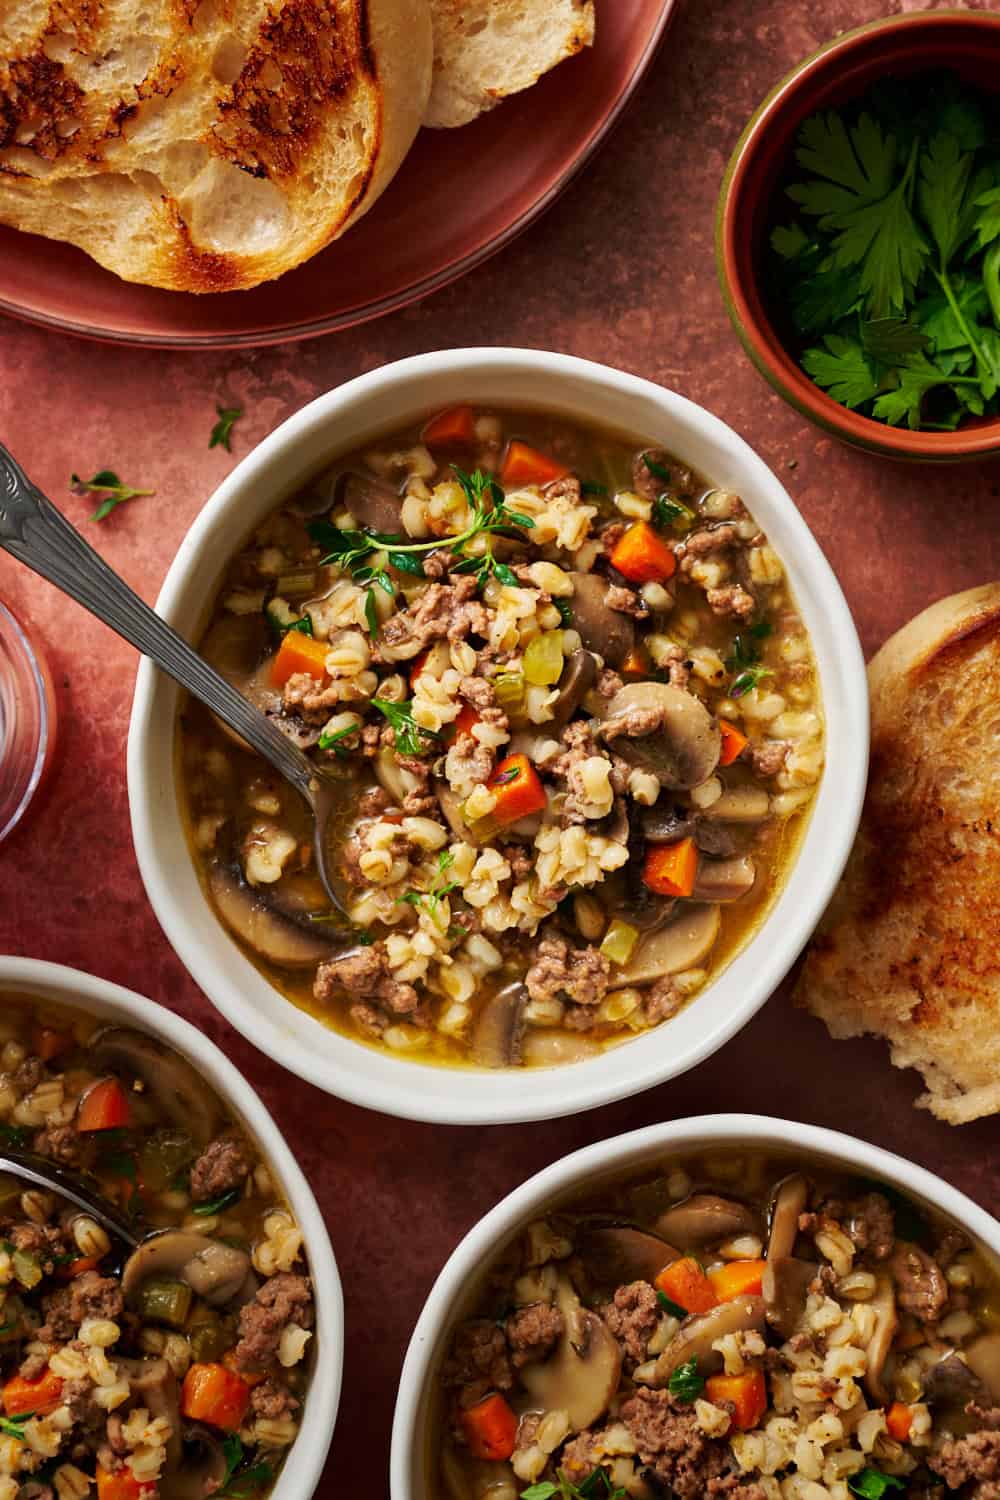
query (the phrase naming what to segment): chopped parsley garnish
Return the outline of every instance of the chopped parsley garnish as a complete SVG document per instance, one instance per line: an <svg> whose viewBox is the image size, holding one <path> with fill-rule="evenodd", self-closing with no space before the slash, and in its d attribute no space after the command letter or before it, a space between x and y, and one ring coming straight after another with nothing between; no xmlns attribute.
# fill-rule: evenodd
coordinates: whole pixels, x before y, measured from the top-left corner
<svg viewBox="0 0 1000 1500"><path fill-rule="evenodd" d="M661 529L682 529L691 525L695 518L695 512L673 496L663 493L653 502L652 519L655 526Z"/></svg>
<svg viewBox="0 0 1000 1500"><path fill-rule="evenodd" d="M606 1469L600 1468L594 1470L578 1485L572 1483L561 1469L557 1471L557 1481L542 1481L521 1492L520 1500L627 1500L627 1492L622 1488L614 1485Z"/></svg>
<svg viewBox="0 0 1000 1500"><path fill-rule="evenodd" d="M697 1357L693 1357L677 1367L671 1375L668 1384L668 1391L682 1402L691 1403L703 1392L705 1381L697 1372Z"/></svg>
<svg viewBox="0 0 1000 1500"><path fill-rule="evenodd" d="M725 661L726 670L734 675L729 689L731 697L738 698L755 688L766 678L774 675L772 669L760 665L761 657L758 643L772 635L773 627L769 621L760 621L734 637L731 654Z"/></svg>
<svg viewBox="0 0 1000 1500"><path fill-rule="evenodd" d="M343 755L347 753L349 748L344 742L351 737L359 734L358 726L352 724L331 733L322 732L317 743L320 750L332 750L338 755Z"/></svg>
<svg viewBox="0 0 1000 1500"><path fill-rule="evenodd" d="M581 495L608 496L608 486L592 481L583 481L580 486Z"/></svg>
<svg viewBox="0 0 1000 1500"><path fill-rule="evenodd" d="M243 414L243 407L238 407L225 408L217 403L216 410L218 419L212 429L208 445L210 449L216 446L223 446L227 452L231 452L231 442L232 430L235 423Z"/></svg>
<svg viewBox="0 0 1000 1500"><path fill-rule="evenodd" d="M15 1417L0 1417L0 1432L19 1441L24 1441L24 1425L35 1415L34 1411L20 1414Z"/></svg>
<svg viewBox="0 0 1000 1500"><path fill-rule="evenodd" d="M396 750L401 754L417 756L426 754L435 748L434 742L440 738L438 732L427 729L414 722L411 702L397 703L375 697L371 701L372 706L378 709L388 721L394 732Z"/></svg>
<svg viewBox="0 0 1000 1500"><path fill-rule="evenodd" d="M650 458L649 453L643 453L642 460L644 465L650 474L659 479L666 484L670 484L672 480L671 473L666 467Z"/></svg>
<svg viewBox="0 0 1000 1500"><path fill-rule="evenodd" d="M0 1123L0 1145L15 1149L25 1148L29 1142L29 1132L23 1127L14 1126L4 1123Z"/></svg>
<svg viewBox="0 0 1000 1500"><path fill-rule="evenodd" d="M235 1434L230 1434L222 1442L222 1452L227 1467L220 1488L214 1492L217 1497L230 1497L234 1500L248 1500L273 1479L273 1468L265 1462L249 1465L245 1448L240 1438Z"/></svg>
<svg viewBox="0 0 1000 1500"><path fill-rule="evenodd" d="M94 521L102 521L118 506L133 498L152 496L156 491L152 489L133 487L123 482L114 471L109 469L99 471L89 480L84 481L75 472L71 476L71 486L77 494L91 493L105 496L89 518Z"/></svg>
<svg viewBox="0 0 1000 1500"><path fill-rule="evenodd" d="M557 597L551 601L559 613L563 628L572 628L574 623L572 608L568 599Z"/></svg>
<svg viewBox="0 0 1000 1500"><path fill-rule="evenodd" d="M502 786L510 783L517 779L521 773L521 768L517 766L513 766L495 776L492 780L492 786Z"/></svg>
<svg viewBox="0 0 1000 1500"><path fill-rule="evenodd" d="M444 878L455 859L450 850L444 849L439 852L437 860L437 875L433 884L428 892L410 890L397 899L397 904L408 904L418 908L424 908L435 923L440 927L440 902L458 886L459 882L454 879L448 880ZM464 928L460 929L464 936Z"/></svg>
<svg viewBox="0 0 1000 1500"><path fill-rule="evenodd" d="M890 1490L905 1490L905 1484L901 1479L872 1468L866 1468L848 1479L848 1487L855 1494L863 1497L867 1500L880 1500Z"/></svg>
<svg viewBox="0 0 1000 1500"><path fill-rule="evenodd" d="M657 1292L657 1298L659 1306L669 1314L674 1317L682 1321L688 1317L687 1310L668 1297L666 1293L658 1289Z"/></svg>
<svg viewBox="0 0 1000 1500"><path fill-rule="evenodd" d="M232 1189L215 1199L197 1205L191 1210L195 1216L207 1217L220 1213L237 1203L241 1197L241 1189Z"/></svg>
<svg viewBox="0 0 1000 1500"><path fill-rule="evenodd" d="M786 190L799 216L772 231L773 274L805 348L800 360L806 372L840 404L888 424L928 430L953 430L965 417L996 413L1000 383L1000 194L995 127L981 92L950 74L939 73L901 84L887 80L872 87L860 102L810 116L800 130L795 158L805 175Z"/></svg>

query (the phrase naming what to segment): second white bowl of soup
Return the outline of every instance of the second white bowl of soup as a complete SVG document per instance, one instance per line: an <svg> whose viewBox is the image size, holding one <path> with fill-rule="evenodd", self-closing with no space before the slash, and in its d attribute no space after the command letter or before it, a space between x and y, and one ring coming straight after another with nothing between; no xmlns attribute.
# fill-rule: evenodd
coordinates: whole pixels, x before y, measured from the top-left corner
<svg viewBox="0 0 1000 1500"><path fill-rule="evenodd" d="M867 704L862 656L843 594L800 514L774 475L738 436L700 407L639 379L564 356L475 349L417 357L351 382L292 417L238 467L200 514L168 574L158 607L344 788L337 875L350 927L337 923L312 863L309 821L295 794L146 662L141 663L128 750L135 847L151 901L170 940L206 993L245 1034L295 1072L342 1097L403 1116L460 1123L517 1121L590 1108L680 1073L714 1051L765 1001L800 951L840 874L859 816L867 759ZM544 1068L545 1089L524 1085Z"/></svg>

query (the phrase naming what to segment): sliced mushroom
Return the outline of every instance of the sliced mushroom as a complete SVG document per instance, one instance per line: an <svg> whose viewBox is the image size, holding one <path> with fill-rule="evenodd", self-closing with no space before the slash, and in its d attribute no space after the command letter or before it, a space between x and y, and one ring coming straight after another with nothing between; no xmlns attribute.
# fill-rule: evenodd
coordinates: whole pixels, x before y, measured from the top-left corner
<svg viewBox="0 0 1000 1500"><path fill-rule="evenodd" d="M398 534L403 531L402 518L403 497L396 489L372 476L349 471L338 476L334 486L334 507L348 510L358 525L386 534Z"/></svg>
<svg viewBox="0 0 1000 1500"><path fill-rule="evenodd" d="M687 815L686 810L676 807L667 800L660 800L651 807L643 810L640 821L643 834L648 843L672 843L695 834L697 823L695 818Z"/></svg>
<svg viewBox="0 0 1000 1500"><path fill-rule="evenodd" d="M994 1403L1000 1402L1000 1330L980 1334L965 1347L964 1354L969 1367L988 1389Z"/></svg>
<svg viewBox="0 0 1000 1500"><path fill-rule="evenodd" d="M635 737L622 733L614 736L614 750L626 760L655 774L662 785L671 788L691 788L706 782L718 765L721 743L719 724L701 701L691 693L664 683L645 681L628 684L612 697L606 708L604 734L613 723L635 710L655 710L659 716L657 727L650 733Z"/></svg>
<svg viewBox="0 0 1000 1500"><path fill-rule="evenodd" d="M496 991L479 1010L472 1027L470 1039L470 1050L473 1061L486 1068L503 1068L520 1064L522 1042L525 1026L525 1010L528 1000L528 994L523 982L515 981Z"/></svg>
<svg viewBox="0 0 1000 1500"><path fill-rule="evenodd" d="M663 977L695 966L706 956L715 943L720 928L720 913L717 905L683 905L679 914L665 926L650 932L638 943L631 959L623 968L618 977L622 985L643 986Z"/></svg>
<svg viewBox="0 0 1000 1500"><path fill-rule="evenodd" d="M528 1393L546 1409L567 1411L573 1431L580 1431L594 1424L606 1409L618 1387L621 1371L621 1353L618 1343L602 1320L593 1312L583 1307L568 1278L562 1275L558 1279L555 1301L563 1315L564 1329L555 1350L545 1361L526 1364L521 1371L521 1380Z"/></svg>
<svg viewBox="0 0 1000 1500"><path fill-rule="evenodd" d="M761 1227L758 1213L742 1202L710 1193L695 1193L660 1215L655 1224L656 1232L685 1251L695 1249L742 1234L757 1234Z"/></svg>
<svg viewBox="0 0 1000 1500"><path fill-rule="evenodd" d="M581 649L574 652L568 657L559 682L558 694L551 707L551 719L546 722L546 729L556 734L564 728L587 694L594 687L597 677L597 664L592 651Z"/></svg>
<svg viewBox="0 0 1000 1500"><path fill-rule="evenodd" d="M152 1419L163 1418L170 1428L170 1435L166 1441L165 1477L178 1469L182 1457L180 1396L177 1379L171 1367L164 1358L152 1358L144 1359L116 1356L116 1363L128 1376L130 1395L129 1404L147 1409ZM161 1489L161 1494L167 1499L167 1491Z"/></svg>
<svg viewBox="0 0 1000 1500"><path fill-rule="evenodd" d="M209 890L217 913L227 927L261 957L283 968L310 969L329 956L337 945L318 928L315 933L307 932L269 906L261 893L255 891L224 866L215 865L209 874Z"/></svg>
<svg viewBox="0 0 1000 1500"><path fill-rule="evenodd" d="M818 1265L790 1256L769 1257L762 1276L762 1287L768 1324L785 1339L790 1339L798 1329L805 1311L809 1286L818 1274Z"/></svg>
<svg viewBox="0 0 1000 1500"><path fill-rule="evenodd" d="M768 815L770 804L768 793L762 788L750 785L727 788L711 806L703 810L703 817L718 822L755 823L763 821Z"/></svg>
<svg viewBox="0 0 1000 1500"><path fill-rule="evenodd" d="M784 1259L792 1256L799 1231L799 1216L805 1209L808 1196L808 1182L802 1174L795 1174L781 1181L773 1200L767 1255L768 1260Z"/></svg>
<svg viewBox="0 0 1000 1500"><path fill-rule="evenodd" d="M607 581L598 574L575 572L570 575L573 581L574 591L571 601L572 623L580 635L585 647L599 654L609 666L620 667L635 645L635 623L629 615L609 609L606 602Z"/></svg>
<svg viewBox="0 0 1000 1500"><path fill-rule="evenodd" d="M680 1252L660 1237L628 1225L610 1225L578 1228L574 1236L576 1253L595 1286L612 1288L638 1280L652 1283L663 1268L678 1257Z"/></svg>
<svg viewBox="0 0 1000 1500"><path fill-rule="evenodd" d="M650 1382L655 1387L665 1387L674 1371L681 1365L695 1358L699 1374L706 1375L722 1368L723 1356L712 1348L714 1342L731 1334L752 1330L763 1331L765 1324L765 1307L763 1297L747 1296L727 1301L703 1314L687 1318L667 1348L659 1355Z"/></svg>
<svg viewBox="0 0 1000 1500"><path fill-rule="evenodd" d="M437 778L432 785L442 812L452 832L457 839L477 845L481 842L473 834L462 814L462 800L443 778Z"/></svg>
<svg viewBox="0 0 1000 1500"><path fill-rule="evenodd" d="M153 1279L171 1279L185 1281L198 1296L214 1307L248 1300L254 1293L256 1283L249 1256L240 1249L194 1231L165 1230L146 1238L126 1261L122 1276L122 1287L127 1303L135 1304L146 1281Z"/></svg>
<svg viewBox="0 0 1000 1500"><path fill-rule="evenodd" d="M696 900L724 903L736 901L749 894L752 890L756 881L756 865L752 858L745 856L729 860L700 860L691 897Z"/></svg>
<svg viewBox="0 0 1000 1500"><path fill-rule="evenodd" d="M96 1073L113 1072L140 1079L172 1121L185 1130L198 1145L205 1145L216 1135L221 1124L220 1112L211 1091L195 1070L178 1054L154 1038L126 1027L113 1026L102 1030L90 1045L89 1062Z"/></svg>
<svg viewBox="0 0 1000 1500"><path fill-rule="evenodd" d="M583 1061L601 1055L602 1049L597 1043L583 1036L563 1030L531 1027L525 1037L522 1046L522 1061L524 1065L538 1067L551 1067Z"/></svg>
<svg viewBox="0 0 1000 1500"><path fill-rule="evenodd" d="M932 1366L924 1375L924 1395L927 1400L937 1405L951 1407L961 1410L971 1401L981 1402L989 1399L990 1393L981 1377L957 1353L951 1352Z"/></svg>
<svg viewBox="0 0 1000 1500"><path fill-rule="evenodd" d="M884 1406L891 1400L891 1395L884 1377L886 1368L899 1322L892 1276L884 1271L876 1272L876 1290L867 1305L874 1311L876 1319L875 1330L868 1345L867 1354L867 1368L864 1381L869 1393L877 1405Z"/></svg>

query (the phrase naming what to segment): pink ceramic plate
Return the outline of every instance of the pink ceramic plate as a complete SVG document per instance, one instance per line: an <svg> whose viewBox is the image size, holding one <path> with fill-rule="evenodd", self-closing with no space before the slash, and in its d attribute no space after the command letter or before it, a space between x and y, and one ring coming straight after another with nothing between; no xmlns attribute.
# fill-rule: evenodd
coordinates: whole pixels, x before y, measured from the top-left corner
<svg viewBox="0 0 1000 1500"><path fill-rule="evenodd" d="M394 182L368 216L342 240L286 276L251 291L198 296L156 290L123 282L71 246L0 227L0 309L35 323L114 342L181 347L254 347L344 328L402 306L448 283L505 245L549 206L610 131L652 60L677 0L597 0L598 40L593 50L556 68L543 82L470 125L453 131L423 131Z"/></svg>

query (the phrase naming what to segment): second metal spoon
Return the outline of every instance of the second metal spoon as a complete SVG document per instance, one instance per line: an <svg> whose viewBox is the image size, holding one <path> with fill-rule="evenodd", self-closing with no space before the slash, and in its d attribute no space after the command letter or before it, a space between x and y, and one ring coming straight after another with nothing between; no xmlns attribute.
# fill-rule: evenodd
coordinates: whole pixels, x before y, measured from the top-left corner
<svg viewBox="0 0 1000 1500"><path fill-rule="evenodd" d="M263 714L247 701L113 571L29 478L6 448L0 443L0 546L35 572L49 580L139 650L201 702L272 765L303 797L315 815L314 848L318 872L331 902L342 912L345 907L332 866L333 857L327 837L330 818L347 789L324 778L315 765Z"/></svg>

